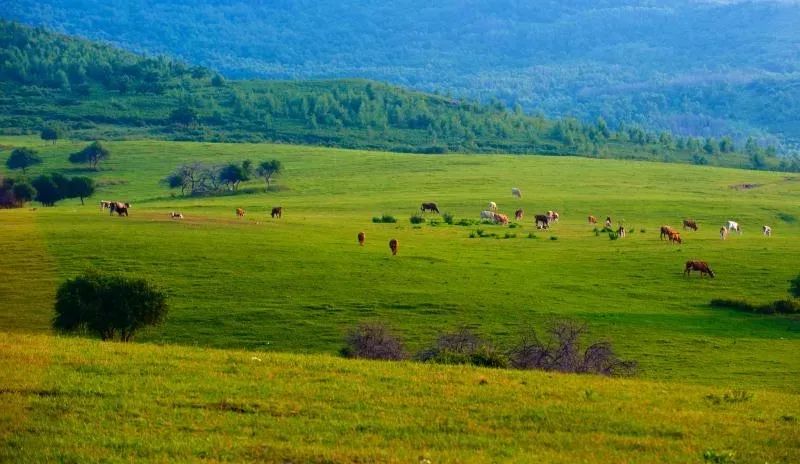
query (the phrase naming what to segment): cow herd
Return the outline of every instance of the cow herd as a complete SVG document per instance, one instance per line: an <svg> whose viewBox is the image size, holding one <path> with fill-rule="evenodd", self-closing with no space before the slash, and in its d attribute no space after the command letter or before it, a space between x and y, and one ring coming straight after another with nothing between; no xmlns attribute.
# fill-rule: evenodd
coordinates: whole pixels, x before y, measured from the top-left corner
<svg viewBox="0 0 800 464"><path fill-rule="evenodd" d="M479 216L481 221L490 221L495 224L509 225L509 216L499 212L496 202L490 201ZM537 229L542 230L549 229L551 225L559 221L560 217L558 212L550 210L545 213L534 215L534 223ZM685 263L684 275L690 275L692 271L698 271L701 277L708 274L712 279L716 275L705 261L690 260ZM128 211L131 207L130 203L118 201L108 201L104 200L99 202L101 210L109 209L111 216L116 212L120 216L128 216ZM667 225L662 225L660 229L660 240L667 240L673 244L682 244L683 240L679 231ZM720 229L720 238L724 240L734 231L738 235L742 235L742 229L738 222L729 220ZM420 208L422 213L428 212L440 214L439 206L433 202L423 202ZM699 231L698 222L693 219L686 219L682 221L683 230ZM392 238L389 242L389 247L393 256L397 255L399 247L398 239ZM270 214L272 218L282 218L283 206L272 207ZM357 235L359 245L364 247L366 240L365 232L361 231ZM520 221L524 218L524 209L518 208L514 214L515 220ZM172 219L184 219L183 213L176 211L171 211L168 216ZM767 237L772 237L772 228L766 224L762 228L762 234ZM621 223L616 232L617 237L621 238L626 236L626 229ZM522 194L519 188L513 187L511 191L513 197L521 200ZM607 216L604 222L605 228L611 230L612 224L611 216ZM236 208L235 212L238 218L244 217L246 212L243 208ZM598 221L594 215L588 215L588 224L595 225Z"/></svg>

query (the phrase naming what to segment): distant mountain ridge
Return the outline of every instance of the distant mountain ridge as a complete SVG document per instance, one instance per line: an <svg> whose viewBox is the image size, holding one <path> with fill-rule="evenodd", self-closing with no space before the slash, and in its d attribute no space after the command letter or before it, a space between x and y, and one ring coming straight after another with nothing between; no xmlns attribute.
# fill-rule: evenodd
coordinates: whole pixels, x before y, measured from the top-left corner
<svg viewBox="0 0 800 464"><path fill-rule="evenodd" d="M753 134L765 142L780 142L789 148L800 143L800 3L775 1L700 2L688 0L581 0L524 2L510 1L445 0L433 3L414 0L380 3L357 0L312 0L258 2L202 0L188 3L165 0L42 0L12 0L4 3L2 16L116 44L138 52L163 53L216 69L230 77L263 77L273 79L362 77L489 102L492 98L552 117L571 116L590 122L601 116L613 127L633 123L653 129L668 129L681 135L712 136L731 134L740 141Z"/></svg>

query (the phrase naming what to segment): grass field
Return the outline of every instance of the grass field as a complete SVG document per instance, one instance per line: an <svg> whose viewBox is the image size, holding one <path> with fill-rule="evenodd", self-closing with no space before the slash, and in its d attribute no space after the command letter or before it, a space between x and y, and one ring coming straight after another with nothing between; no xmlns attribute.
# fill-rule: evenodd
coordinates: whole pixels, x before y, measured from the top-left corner
<svg viewBox="0 0 800 464"><path fill-rule="evenodd" d="M48 331L52 296L57 282L89 268L145 276L169 290L171 309L166 325L140 334L139 341L209 347L333 354L340 348L344 331L361 321L383 320L398 331L413 350L429 344L439 332L466 324L502 344L512 342L522 330L562 316L588 322L594 338L610 338L623 357L639 361L643 378L745 388L766 387L798 393L800 322L797 317L753 315L711 308L708 300L717 297L769 301L786 296L787 281L798 273L800 254L800 178L796 175L650 163L547 157L456 155L401 155L281 145L214 144L137 141L109 143L113 158L96 173L88 173L104 186L85 207L70 199L50 208L0 211L0 225L11 246L0 289L4 304L0 319L3 330ZM249 192L229 197L177 198L157 182L183 161L200 160L218 163L248 159L256 161L277 158L287 166L275 192L263 193L263 184L255 181L242 187ZM475 218L491 199L507 214L522 206L527 216L519 228L410 225L408 218L422 201L435 201L458 218ZM40 150L46 162L31 173L56 170L70 174L85 173L66 162L66 155L83 145L64 143L48 147L33 139L3 138L4 148L27 143ZM635 232L621 241L595 234L585 220L588 214L622 220ZM685 232L681 247L658 240L660 224L678 226L684 216L699 220L699 232ZM706 259L718 273L715 280L682 277L683 263L689 258ZM133 202L130 218L110 217L96 206L99 199L116 199ZM550 232L535 231L531 215L550 209L560 211L562 219ZM726 219L739 220L744 234L721 242L717 230ZM501 235L515 233L513 239L468 238L478 228ZM371 216L394 213L398 224L372 224ZM284 219L273 220L267 215L274 204L285 207ZM391 258L387 243L391 237L400 240L400 255ZM762 223L774 226L773 238L759 236ZM360 229L367 233L367 246L359 248L355 236ZM187 219L173 222L166 213L180 209ZM522 188L524 199L511 199L511 186ZM249 213L238 221L233 208L244 207ZM749 190L730 187L746 183L759 185Z"/></svg>
<svg viewBox="0 0 800 464"><path fill-rule="evenodd" d="M740 463L790 463L800 461L800 397L793 394L759 391L737 392L719 388L633 380L403 363L349 361L322 355L300 355L184 347L160 347L144 344L124 344L1 332L0 337L0 367L4 373L27 372L27 376L0 376L0 426L13 429L0 449L0 461L19 463L64 462L265 462L288 463L381 462L537 462L560 463L597 462L705 462ZM5 414L13 408L27 413L12 424Z"/></svg>
<svg viewBox="0 0 800 464"><path fill-rule="evenodd" d="M113 157L98 173L74 168L65 157L83 145L69 142L46 147L34 139L2 138L0 159L14 146L33 145L46 161L28 174L54 171L94 176L102 188L85 206L68 199L51 208L0 210L3 257L0 280L0 462L182 462L186 461L337 462L474 462L797 462L800 458L800 358L800 317L767 316L710 308L710 298L741 298L760 303L785 297L789 279L800 271L800 176L726 169L573 158L460 155L403 155L278 145L212 144L139 141L109 143ZM385 321L415 350L426 346L442 331L466 325L504 345L513 342L522 330L563 316L587 322L593 339L610 339L622 357L640 362L639 378L619 379L419 364L350 361L334 358L346 330L361 321ZM89 268L147 277L169 291L171 311L165 325L143 332L132 345L51 335L52 299L59 282ZM236 196L176 198L159 181L180 163L192 160L220 163L280 158L287 170L269 194L254 180ZM475 219L490 199L508 214L522 206L527 216L518 227L410 224L408 219L425 200L458 217ZM613 241L585 222L588 214L622 220L634 233ZM658 239L660 224L678 225L685 216L700 222L699 232L684 232L684 245L671 245ZM689 258L707 259L717 273L716 280L682 277L683 263ZM559 210L562 220L548 232L535 231L531 216L549 209ZM96 205L100 199L131 201L130 217L111 217ZM717 231L726 219L739 220L745 232L722 242ZM395 214L397 224L373 224L372 216ZM279 204L286 210L283 219L269 219L269 209ZM389 256L388 239L400 240L399 256ZM479 228L502 238L468 238ZM759 235L762 223L774 227L771 239ZM181 210L185 220L169 220L168 211ZM366 231L366 247L357 246L356 233ZM522 188L524 199L512 199L510 187ZM235 218L235 207L248 209L244 219Z"/></svg>

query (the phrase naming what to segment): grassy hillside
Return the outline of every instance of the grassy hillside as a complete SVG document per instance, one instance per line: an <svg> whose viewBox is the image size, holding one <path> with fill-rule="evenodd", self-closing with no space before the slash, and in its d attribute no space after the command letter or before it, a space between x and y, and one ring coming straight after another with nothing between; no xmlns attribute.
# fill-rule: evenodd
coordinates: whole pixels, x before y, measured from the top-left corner
<svg viewBox="0 0 800 464"><path fill-rule="evenodd" d="M46 160L29 174L52 170L91 175L101 184L100 192L83 208L77 200L66 200L51 208L0 211L0 223L11 238L13 266L5 266L0 297L15 304L2 308L1 328L46 331L51 309L48 301L56 282L90 268L144 276L168 289L172 310L166 325L142 334L141 341L259 350L334 353L341 347L343 333L358 322L380 320L397 329L413 351L429 345L440 332L466 324L507 347L524 328L564 316L588 322L593 339L610 338L624 358L640 361L643 377L723 386L797 391L795 379L799 373L800 320L796 317L756 315L708 307L712 298L741 298L760 303L786 297L787 281L797 275L800 256L798 176L739 170L574 158L454 155L404 155L267 144L218 144L145 141L108 143L113 155L98 173L78 170L65 159L84 144L75 142L45 145L34 139L4 138L3 147L34 145ZM281 159L287 170L268 194L257 180L244 185L240 195L180 198L158 182L180 163L191 161L224 162L246 160ZM522 206L527 216L517 227L429 225L413 226L407 221L423 201L434 201L457 218L475 218L491 199L507 214ZM624 222L633 232L625 239L613 241L586 223L588 213ZM661 224L679 225L684 216L698 219L699 232L684 232L684 245L670 245L658 239ZM715 280L680 275L687 259L706 259L718 274ZM128 200L134 205L128 218L109 217L95 206L98 199ZM549 232L535 231L531 215L551 209L559 210L562 220ZM717 230L727 218L742 223L744 234L721 242ZM371 218L385 213L397 216L397 224L372 224ZM400 239L400 254L392 259L386 242L391 238ZM285 209L284 219L269 219L269 208L280 205ZM762 224L771 224L775 236L766 239L758 233ZM468 238L479 228L500 238ZM169 220L168 211L183 211L184 221ZM367 246L357 247L356 233L367 233ZM522 188L522 200L511 198L510 187ZM244 220L235 218L235 207L248 209ZM36 282L36 300L29 296L32 282ZM733 188L754 183L755 189Z"/></svg>
<svg viewBox="0 0 800 464"><path fill-rule="evenodd" d="M175 462L202 461L315 462L483 462L705 462L736 462L791 463L800 459L800 396L762 391L733 392L724 389L627 380L400 363L360 362L327 357L111 343L0 332L0 392L5 407L0 408L0 462Z"/></svg>
<svg viewBox="0 0 800 464"><path fill-rule="evenodd" d="M554 117L570 115L592 122L601 115L613 125L627 123L694 136L751 135L786 142L797 150L800 130L796 122L800 100L800 61L798 57L800 10L796 1L767 0L757 1L634 0L594 1L487 2L444 0L436 3L408 0L385 5L359 0L333 1L251 2L202 0L195 2L136 0L120 4L95 0L14 0L0 15L30 24L47 26L63 32L111 42L130 50L174 56L219 70L229 76L289 79L364 77L416 88L489 101L494 98Z"/></svg>
<svg viewBox="0 0 800 464"><path fill-rule="evenodd" d="M649 133L635 125L612 130L602 118L586 124L573 119L554 120L524 114L519 106L512 111L497 101L489 106L459 99L415 92L375 82L356 80L283 82L257 81L226 81L212 71L164 58L148 58L100 44L0 21L0 130L6 134L35 133L48 126L62 128L74 138L152 138L205 141L271 141L419 153L470 152L564 155L569 154L599 158L643 159L660 161L800 171L800 160L778 159L772 148L766 148L753 139L736 150L730 138L715 139L681 138L667 133Z"/></svg>

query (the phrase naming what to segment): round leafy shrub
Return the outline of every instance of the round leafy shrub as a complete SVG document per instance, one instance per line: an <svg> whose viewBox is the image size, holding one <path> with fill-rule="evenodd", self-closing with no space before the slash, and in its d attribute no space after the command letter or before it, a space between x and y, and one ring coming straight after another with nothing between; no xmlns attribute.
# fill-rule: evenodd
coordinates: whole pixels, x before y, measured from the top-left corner
<svg viewBox="0 0 800 464"><path fill-rule="evenodd" d="M115 275L102 275L95 273L88 273L65 281L57 291L53 324L56 329L69 332L85 331L98 335L104 340L110 340L119 336L120 340L126 342L132 340L136 332L146 326L158 325L164 321L167 313L166 294L143 279L131 278Z"/></svg>

